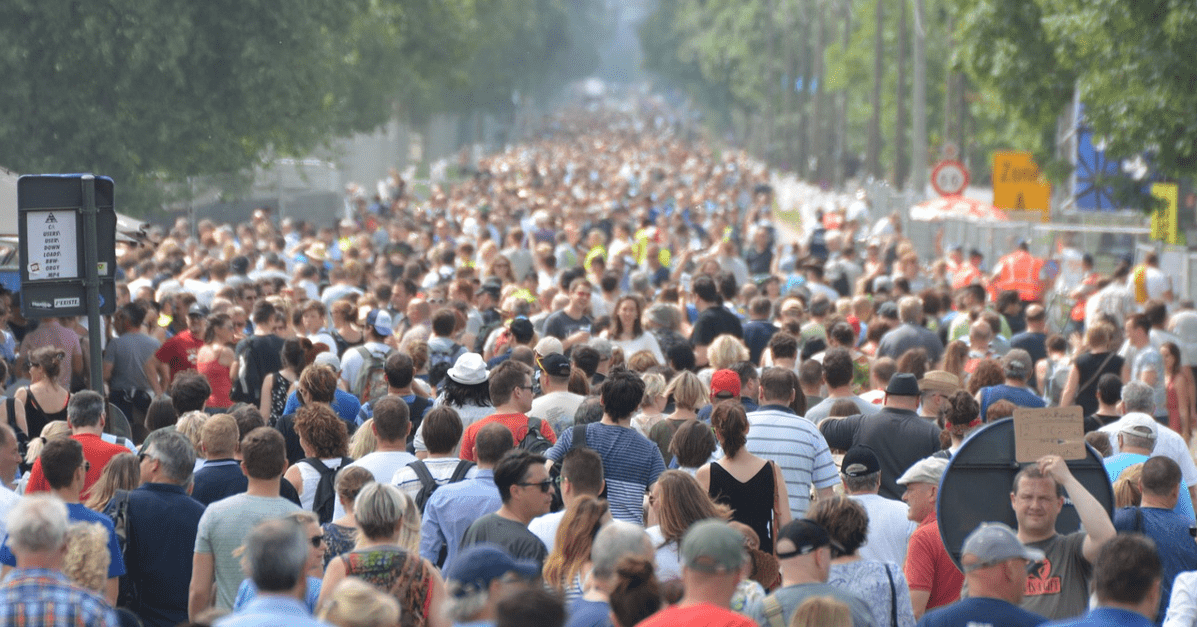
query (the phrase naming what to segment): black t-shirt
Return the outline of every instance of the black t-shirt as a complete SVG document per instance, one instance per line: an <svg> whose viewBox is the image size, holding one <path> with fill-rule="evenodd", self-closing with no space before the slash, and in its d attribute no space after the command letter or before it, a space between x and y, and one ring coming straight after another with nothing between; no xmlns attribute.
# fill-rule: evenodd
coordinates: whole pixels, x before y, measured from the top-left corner
<svg viewBox="0 0 1197 627"><path fill-rule="evenodd" d="M740 319L733 313L721 305L716 305L708 308L700 313L694 325L690 339L692 346L709 346L716 337L725 334L730 334L737 338L743 338L743 329Z"/></svg>
<svg viewBox="0 0 1197 627"><path fill-rule="evenodd" d="M236 354L241 363L238 380L234 382L231 397L235 402L244 402L259 406L262 383L265 376L282 368L281 351L285 341L279 336L272 334L268 335L247 337L239 342L236 348Z"/></svg>
<svg viewBox="0 0 1197 627"><path fill-rule="evenodd" d="M590 317L584 314L581 318L576 319L571 317L563 310L551 314L546 320L544 327L544 335L551 336L563 340L580 330L584 330L589 331L592 321Z"/></svg>
<svg viewBox="0 0 1197 627"><path fill-rule="evenodd" d="M1096 395L1100 374L1110 373L1120 375L1123 367L1123 358L1117 354L1103 353L1084 353L1076 358L1075 365L1079 372L1078 391L1074 402L1083 408L1084 415L1096 413L1099 404Z"/></svg>

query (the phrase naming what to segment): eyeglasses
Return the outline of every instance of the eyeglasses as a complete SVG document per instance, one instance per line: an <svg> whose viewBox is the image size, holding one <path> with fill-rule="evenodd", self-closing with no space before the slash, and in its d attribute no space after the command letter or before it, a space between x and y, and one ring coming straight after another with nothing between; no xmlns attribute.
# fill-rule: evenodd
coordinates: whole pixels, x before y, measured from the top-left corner
<svg viewBox="0 0 1197 627"><path fill-rule="evenodd" d="M317 535L309 537L310 542L313 548L318 548L322 545L323 541L323 535Z"/></svg>
<svg viewBox="0 0 1197 627"><path fill-rule="evenodd" d="M536 387L530 384L529 385L525 385L517 386L518 389L524 389L529 391L533 391Z"/></svg>
<svg viewBox="0 0 1197 627"><path fill-rule="evenodd" d="M83 462L82 466L85 472L89 472L91 466L90 462L86 459L84 459Z"/></svg>
<svg viewBox="0 0 1197 627"><path fill-rule="evenodd" d="M542 493L548 493L551 489L553 485L553 479L548 479L541 482L534 483L526 482L519 482L515 485L526 487L533 486L539 486Z"/></svg>

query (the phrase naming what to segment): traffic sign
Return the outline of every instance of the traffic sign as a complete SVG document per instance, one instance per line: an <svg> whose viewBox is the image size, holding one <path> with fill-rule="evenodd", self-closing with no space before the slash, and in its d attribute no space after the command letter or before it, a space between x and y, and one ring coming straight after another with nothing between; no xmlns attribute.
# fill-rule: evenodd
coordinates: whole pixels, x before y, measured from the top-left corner
<svg viewBox="0 0 1197 627"><path fill-rule="evenodd" d="M931 183L936 192L943 196L958 195L962 194L969 184L969 171L962 163L952 160L943 160L936 165L931 174Z"/></svg>
<svg viewBox="0 0 1197 627"><path fill-rule="evenodd" d="M1030 152L999 152L994 154L993 180L994 198L994 206L1013 213L1012 217L1027 212L1035 212L1041 222L1048 222L1050 218L1050 208L1051 186L1043 177Z"/></svg>

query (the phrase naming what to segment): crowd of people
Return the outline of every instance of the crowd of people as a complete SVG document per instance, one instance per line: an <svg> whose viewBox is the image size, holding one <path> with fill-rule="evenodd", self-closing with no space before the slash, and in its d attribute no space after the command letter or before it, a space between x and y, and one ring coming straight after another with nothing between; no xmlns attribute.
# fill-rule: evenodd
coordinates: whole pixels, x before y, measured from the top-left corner
<svg viewBox="0 0 1197 627"><path fill-rule="evenodd" d="M0 423L0 513L4 514L0 616L11 625L613 626L718 625L894 627L1197 624L1197 469L1190 448L1197 405L1197 312L1174 294L1151 260L1099 276L1089 255L1076 253L1079 271L1015 286L1020 250L985 271L984 260L949 244L933 258L920 257L895 216L872 216L867 198L804 188L800 205L781 207L767 170L746 155L678 136L661 106L647 100L637 108L561 113L532 140L485 159L422 199L395 172L371 195L355 187L339 222L313 225L256 211L244 224L152 229L148 244L121 249L117 312L105 320L102 346L91 348L77 319L21 318L18 293L0 294L0 378L10 383ZM955 507L938 493L952 459L979 430L1024 408L1081 406L1085 439L1110 473L1111 488L1083 484L1058 454L1022 466L1010 485L1010 515L973 528L960 547L945 546L938 524ZM1051 320L1043 302L1051 290L1075 304L1066 321ZM1068 502L1082 526L1059 534L1056 522ZM103 372L89 372L88 350L103 350ZM101 377L107 396L86 389Z"/></svg>

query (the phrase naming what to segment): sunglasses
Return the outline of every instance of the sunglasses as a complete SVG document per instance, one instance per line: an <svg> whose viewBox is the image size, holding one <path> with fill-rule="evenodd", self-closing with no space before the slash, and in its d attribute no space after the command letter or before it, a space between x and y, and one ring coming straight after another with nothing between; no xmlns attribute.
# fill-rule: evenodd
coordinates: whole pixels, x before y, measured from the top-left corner
<svg viewBox="0 0 1197 627"><path fill-rule="evenodd" d="M518 482L516 485L527 487L530 486L538 486L542 493L547 493L551 490L554 483L552 479L549 479L544 481L535 483L527 482Z"/></svg>

